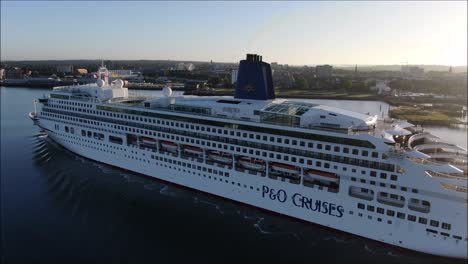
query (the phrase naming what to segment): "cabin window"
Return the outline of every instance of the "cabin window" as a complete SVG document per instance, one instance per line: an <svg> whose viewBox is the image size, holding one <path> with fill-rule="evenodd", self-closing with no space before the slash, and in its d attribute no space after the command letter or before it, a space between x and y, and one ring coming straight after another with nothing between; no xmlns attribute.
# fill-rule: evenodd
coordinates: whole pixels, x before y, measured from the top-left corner
<svg viewBox="0 0 468 264"><path fill-rule="evenodd" d="M442 228L445 229L449 230L453 227L452 226L451 224L443 223L442 223Z"/></svg>
<svg viewBox="0 0 468 264"><path fill-rule="evenodd" d="M377 207L377 213L382 214L384 214L384 209L379 207L378 209Z"/></svg>
<svg viewBox="0 0 468 264"><path fill-rule="evenodd" d="M361 203L358 203L358 208L361 209L365 209L365 205Z"/></svg>
<svg viewBox="0 0 468 264"><path fill-rule="evenodd" d="M385 173L381 173L380 176L381 179L386 179L387 178L387 174Z"/></svg>
<svg viewBox="0 0 468 264"><path fill-rule="evenodd" d="M377 199L380 203L393 206L400 207L400 208L404 206L405 202L405 200L403 196L398 195L394 194L390 194L383 192L379 192L378 195Z"/></svg>
<svg viewBox="0 0 468 264"><path fill-rule="evenodd" d="M427 224L427 219L422 217L419 218L419 223L423 224Z"/></svg>
<svg viewBox="0 0 468 264"><path fill-rule="evenodd" d="M343 148L343 153L349 153L349 148L345 148L347 147Z"/></svg>
<svg viewBox="0 0 468 264"><path fill-rule="evenodd" d="M358 155L359 153L360 152L356 149L353 149L352 152L353 155Z"/></svg>
<svg viewBox="0 0 468 264"><path fill-rule="evenodd" d="M353 197L371 201L374 197L374 191L364 188L352 186L350 186L349 189L349 195Z"/></svg>
<svg viewBox="0 0 468 264"><path fill-rule="evenodd" d="M397 175L393 175L393 173L390 178L391 180L396 181L397 181L398 178Z"/></svg>
<svg viewBox="0 0 468 264"><path fill-rule="evenodd" d="M387 214L388 216L392 216L392 218L395 214L396 213L392 210L387 210Z"/></svg>
<svg viewBox="0 0 468 264"><path fill-rule="evenodd" d="M378 153L376 152L372 152L372 157L374 158L378 158Z"/></svg>
<svg viewBox="0 0 468 264"><path fill-rule="evenodd" d="M362 156L368 156L368 151L362 151Z"/></svg>
<svg viewBox="0 0 468 264"><path fill-rule="evenodd" d="M416 216L412 215L408 215L408 218L406 218L410 221L415 222L416 220Z"/></svg>

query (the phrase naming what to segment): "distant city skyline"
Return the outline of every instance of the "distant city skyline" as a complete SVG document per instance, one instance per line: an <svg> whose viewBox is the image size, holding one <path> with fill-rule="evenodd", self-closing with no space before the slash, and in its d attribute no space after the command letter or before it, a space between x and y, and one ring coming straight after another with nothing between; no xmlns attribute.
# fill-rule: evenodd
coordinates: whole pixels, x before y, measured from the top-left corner
<svg viewBox="0 0 468 264"><path fill-rule="evenodd" d="M259 2L89 2L1 1L1 55L1 60L57 60L80 59L129 60L163 60L237 62L248 53L261 54L265 61L294 65L314 65L321 64L344 65L387 65L404 64L449 65L458 66L467 64L467 2Z"/></svg>

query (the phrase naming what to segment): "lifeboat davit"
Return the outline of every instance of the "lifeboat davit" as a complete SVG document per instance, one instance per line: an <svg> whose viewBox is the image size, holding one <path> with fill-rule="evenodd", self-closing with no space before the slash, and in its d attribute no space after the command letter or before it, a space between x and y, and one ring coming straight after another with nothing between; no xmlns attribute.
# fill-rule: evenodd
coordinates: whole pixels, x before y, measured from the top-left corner
<svg viewBox="0 0 468 264"><path fill-rule="evenodd" d="M141 140L142 143L150 145L155 145L157 142L157 140L152 138L146 137L142 137Z"/></svg>
<svg viewBox="0 0 468 264"><path fill-rule="evenodd" d="M161 141L161 144L162 148L170 152L176 153L177 151L177 144L176 144L172 142L165 141Z"/></svg>
<svg viewBox="0 0 468 264"><path fill-rule="evenodd" d="M211 151L207 157L217 162L231 164L232 162L232 157L228 154L223 153L221 152L215 151Z"/></svg>
<svg viewBox="0 0 468 264"><path fill-rule="evenodd" d="M184 152L191 154L198 155L199 155L203 154L203 150L200 148L192 146L184 146Z"/></svg>
<svg viewBox="0 0 468 264"><path fill-rule="evenodd" d="M325 181L330 182L337 183L339 180L337 175L333 173L326 172L317 170L312 170L312 169L307 171L307 175L309 179L313 179L321 181Z"/></svg>
<svg viewBox="0 0 468 264"><path fill-rule="evenodd" d="M265 162L262 160L257 159L253 158L246 157L242 157L239 159L239 163L244 167L248 169L260 171L264 171L265 169Z"/></svg>
<svg viewBox="0 0 468 264"><path fill-rule="evenodd" d="M279 172L291 174L297 174L298 172L297 168L295 166L279 163L274 162L272 163L271 164L271 168L276 171Z"/></svg>

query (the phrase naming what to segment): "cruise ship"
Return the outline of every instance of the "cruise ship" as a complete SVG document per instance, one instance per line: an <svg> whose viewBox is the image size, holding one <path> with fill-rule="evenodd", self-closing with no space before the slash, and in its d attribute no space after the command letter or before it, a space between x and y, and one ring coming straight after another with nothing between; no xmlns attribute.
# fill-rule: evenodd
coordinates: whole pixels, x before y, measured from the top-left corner
<svg viewBox="0 0 468 264"><path fill-rule="evenodd" d="M468 200L467 150L446 141L408 122L391 120L321 105L275 98L271 67L257 54L247 54L246 59L240 61L234 97L220 97L174 96L170 88L165 88L159 97L129 93L120 80L109 82L107 68L100 67L96 84L55 87L49 95L35 100L35 110L28 115L51 139L75 154L100 162L158 179L323 226L403 248L435 255L464 259L468 258L467 210Z"/></svg>

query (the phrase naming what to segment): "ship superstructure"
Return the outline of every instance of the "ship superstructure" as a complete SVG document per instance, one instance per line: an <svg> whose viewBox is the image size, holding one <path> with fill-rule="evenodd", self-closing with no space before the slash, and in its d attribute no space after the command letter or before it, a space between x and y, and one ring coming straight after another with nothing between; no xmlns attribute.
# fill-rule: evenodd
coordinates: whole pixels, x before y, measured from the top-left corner
<svg viewBox="0 0 468 264"><path fill-rule="evenodd" d="M120 80L109 83L106 68L100 68L97 84L61 87L55 88L48 97L38 99L41 109L30 115L49 137L70 151L90 159L126 169L159 179L328 227L405 248L437 255L461 258L467 258L468 237L467 232L467 150L448 143L407 122L390 122L371 116L331 107L275 98L269 64L262 61L261 56L250 54L240 64L235 97L172 96L170 89L165 88L163 97L155 98L129 93Z"/></svg>

